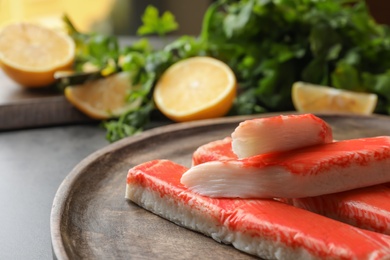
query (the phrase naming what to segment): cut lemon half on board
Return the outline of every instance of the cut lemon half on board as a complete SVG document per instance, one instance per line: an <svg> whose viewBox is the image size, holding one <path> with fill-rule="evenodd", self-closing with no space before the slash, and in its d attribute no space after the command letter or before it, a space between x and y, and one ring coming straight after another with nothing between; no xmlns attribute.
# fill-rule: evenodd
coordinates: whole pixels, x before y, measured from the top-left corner
<svg viewBox="0 0 390 260"><path fill-rule="evenodd" d="M220 117L225 115L230 109L236 96L236 79L234 74L228 65L221 61L210 57L193 57L178 62L174 64L165 71L156 84L153 95L156 106L164 115L174 121L180 122Z"/></svg>
<svg viewBox="0 0 390 260"><path fill-rule="evenodd" d="M117 117L131 109L139 106L140 100L129 104L125 99L133 87L131 83L131 78L129 73L125 72L122 72L108 77L87 82L81 85L69 86L65 88L65 96L69 102L86 115L94 119L102 120Z"/></svg>
<svg viewBox="0 0 390 260"><path fill-rule="evenodd" d="M75 54L75 46L74 42L68 35L59 33L53 30L37 25L30 23L17 23L7 25L0 30L0 65L6 74L12 79L24 87L45 87L55 82L54 73L59 70L66 70L71 68Z"/></svg>
<svg viewBox="0 0 390 260"><path fill-rule="evenodd" d="M326 86L323 86L300 82L293 83L292 92L292 99L295 109L300 112L309 112L316 113L314 112L335 113L346 113L366 115L372 114L374 112L378 98L376 94L355 92L346 90L338 89Z"/></svg>

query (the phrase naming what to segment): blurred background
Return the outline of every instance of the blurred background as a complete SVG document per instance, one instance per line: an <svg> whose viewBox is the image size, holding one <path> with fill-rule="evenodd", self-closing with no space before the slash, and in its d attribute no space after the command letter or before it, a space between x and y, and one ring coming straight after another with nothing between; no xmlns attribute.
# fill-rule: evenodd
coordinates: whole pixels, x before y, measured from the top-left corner
<svg viewBox="0 0 390 260"><path fill-rule="evenodd" d="M137 29L141 24L141 17L147 5L151 4L158 8L161 13L167 10L171 11L174 15L179 24L180 28L174 34L182 34L197 35L200 31L202 18L205 11L212 1L210 0L149 0L147 1L135 0L34 0L0 0L0 26L9 22L25 20L42 23L51 27L61 27L61 16L65 13L69 16L78 29L84 32L93 31L107 34L124 35L135 35Z"/></svg>
<svg viewBox="0 0 390 260"><path fill-rule="evenodd" d="M49 0L0 0L0 26L9 22L25 20L38 22L46 25L50 27L61 27L61 15L67 14L79 30L84 32L93 31L106 34L123 35L135 35L137 29L141 24L141 17L147 5L151 4L158 8L161 13L167 10L171 11L174 15L179 24L180 28L172 34L180 35L185 34L196 35L200 32L202 19L205 11L209 5L214 1L210 0L142 0ZM390 24L390 1L374 0L366 0L373 15L379 23Z"/></svg>

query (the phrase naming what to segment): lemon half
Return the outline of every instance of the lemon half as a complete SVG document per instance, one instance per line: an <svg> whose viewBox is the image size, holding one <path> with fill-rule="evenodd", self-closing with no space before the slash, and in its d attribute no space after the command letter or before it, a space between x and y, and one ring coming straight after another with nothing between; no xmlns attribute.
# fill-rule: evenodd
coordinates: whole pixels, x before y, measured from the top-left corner
<svg viewBox="0 0 390 260"><path fill-rule="evenodd" d="M87 82L81 85L73 86L69 86L65 88L65 96L69 102L82 112L91 118L101 120L118 117L122 114L140 105L141 100L137 100L132 103L127 102L126 98L133 88L131 81L131 74L127 72L121 72L108 77Z"/></svg>
<svg viewBox="0 0 390 260"><path fill-rule="evenodd" d="M236 79L234 74L230 67L222 61L209 57L193 57L177 62L166 70L157 82L153 95L155 103L159 110L170 119L180 122L212 118L224 116L230 109L236 96Z"/></svg>
<svg viewBox="0 0 390 260"><path fill-rule="evenodd" d="M75 54L75 43L68 35L57 32L48 28L30 23L16 23L5 26L0 32L0 65L6 74L12 79L24 87L45 87L55 82L54 73L59 70L66 70L71 68Z"/></svg>

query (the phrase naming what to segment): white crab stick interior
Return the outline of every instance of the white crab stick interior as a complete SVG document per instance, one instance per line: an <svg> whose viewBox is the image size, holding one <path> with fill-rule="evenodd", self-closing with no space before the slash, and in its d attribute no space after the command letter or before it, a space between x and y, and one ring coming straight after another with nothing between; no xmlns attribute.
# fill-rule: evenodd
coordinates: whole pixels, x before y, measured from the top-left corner
<svg viewBox="0 0 390 260"><path fill-rule="evenodd" d="M383 183L390 182L390 137L383 137L365 138L335 142L318 146L314 146L298 149L293 152L285 152L259 155L243 159L207 162L190 168L181 178L181 183L196 193L212 197L271 198L281 197L288 198L294 198L315 196L348 190Z"/></svg>
<svg viewBox="0 0 390 260"><path fill-rule="evenodd" d="M323 120L311 114L305 114L301 115L296 115L278 116L248 120L240 123L232 134L232 151L240 158L244 158L264 153L284 151L292 150L297 148L320 144L329 143L333 141L332 130L330 126Z"/></svg>

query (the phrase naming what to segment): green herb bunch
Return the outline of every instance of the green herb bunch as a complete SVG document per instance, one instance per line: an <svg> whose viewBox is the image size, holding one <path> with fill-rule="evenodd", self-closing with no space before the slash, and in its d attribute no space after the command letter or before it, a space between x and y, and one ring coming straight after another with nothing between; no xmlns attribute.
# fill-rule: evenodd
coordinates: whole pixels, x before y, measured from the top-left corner
<svg viewBox="0 0 390 260"><path fill-rule="evenodd" d="M88 62L109 73L120 71L132 71L134 76L133 81L142 85L139 89L128 94L129 103L136 98L142 97L143 101L139 107L127 112L119 118L103 123L107 130L107 140L114 141L141 131L149 121L155 109L152 98L153 87L161 74L171 65L179 60L194 56L211 56L226 62L235 72L239 85L238 95L230 115L259 113L269 111L281 111L292 110L291 91L292 84L297 81L302 81L362 92L378 93L379 101L376 112L390 114L390 32L387 26L377 24L371 16L364 0L347 1L339 0L332 1L318 0L244 0L240 1L218 0L208 7L203 19L202 30L199 36L183 36L168 44L162 49L154 50L146 38L130 46L119 48L116 38L91 34L81 34L71 27L70 31L78 46L76 67L81 70ZM137 32L141 35L156 34L163 37L178 27L173 15L167 12L160 16L156 8L149 6L145 11L142 19L144 23Z"/></svg>

